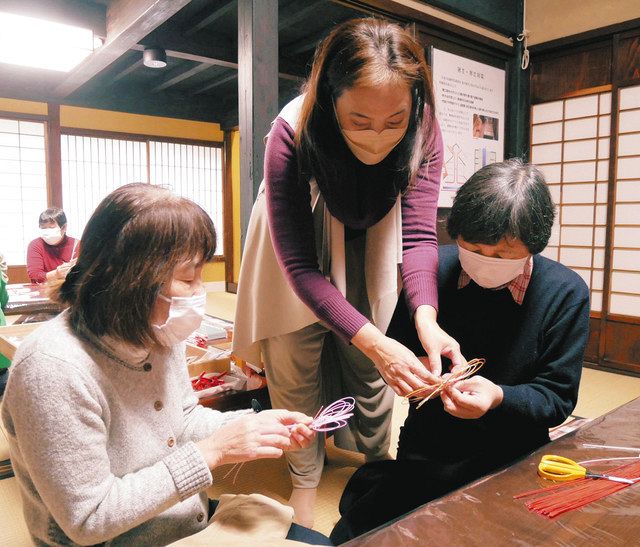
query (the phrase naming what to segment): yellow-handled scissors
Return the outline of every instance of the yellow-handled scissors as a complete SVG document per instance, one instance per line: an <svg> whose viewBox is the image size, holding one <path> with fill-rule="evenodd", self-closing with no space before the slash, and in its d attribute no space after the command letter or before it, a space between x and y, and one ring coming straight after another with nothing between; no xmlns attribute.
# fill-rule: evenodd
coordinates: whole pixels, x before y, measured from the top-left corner
<svg viewBox="0 0 640 547"><path fill-rule="evenodd" d="M543 478L560 482L574 480L584 478L599 478L627 484L634 484L633 480L624 478L592 473L576 462L568 458L556 455L544 455L538 467L538 474Z"/></svg>

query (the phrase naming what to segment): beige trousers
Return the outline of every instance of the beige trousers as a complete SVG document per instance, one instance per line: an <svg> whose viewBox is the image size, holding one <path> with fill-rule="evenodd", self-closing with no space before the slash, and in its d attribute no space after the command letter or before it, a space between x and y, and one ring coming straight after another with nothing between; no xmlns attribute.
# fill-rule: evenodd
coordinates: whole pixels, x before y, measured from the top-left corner
<svg viewBox="0 0 640 547"><path fill-rule="evenodd" d="M333 434L338 447L363 453L372 459L381 458L388 453L390 442L390 427L394 395L375 368L373 362L354 346L344 341L320 323L316 323L291 333L265 339L260 342L270 396L273 408L284 408L315 415L319 408L345 396L353 396L356 402L355 413L346 426ZM316 441L307 449L286 453L294 488L315 488L319 483L325 456L324 435L319 433ZM347 300L366 316L370 317L363 267L365 235L346 243L345 252L347 264Z"/></svg>

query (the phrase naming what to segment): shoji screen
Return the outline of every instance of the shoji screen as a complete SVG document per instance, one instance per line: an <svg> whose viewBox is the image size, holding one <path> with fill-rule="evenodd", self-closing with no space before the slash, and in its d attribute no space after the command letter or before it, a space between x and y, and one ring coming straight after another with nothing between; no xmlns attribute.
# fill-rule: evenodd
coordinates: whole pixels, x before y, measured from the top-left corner
<svg viewBox="0 0 640 547"><path fill-rule="evenodd" d="M539 166L545 174L554 200L558 206L556 222L549 245L543 254L572 268L584 279L591 291L591 311L601 312L604 268L610 123L611 117L611 93L597 93L590 95L535 105L532 108L531 161Z"/></svg>
<svg viewBox="0 0 640 547"><path fill-rule="evenodd" d="M62 134L61 139L62 181L63 207L68 219L68 233L75 237L80 237L88 220L95 208L104 197L116 188L131 182L147 182L147 150L145 141Z"/></svg>
<svg viewBox="0 0 640 547"><path fill-rule="evenodd" d="M38 215L47 207L47 192L45 141L45 123L0 118L0 249L9 265L25 264L27 247L30 241L38 236Z"/></svg>
<svg viewBox="0 0 640 547"><path fill-rule="evenodd" d="M615 202L612 271L609 313L629 316L640 317L640 85L619 89L619 106Z"/></svg>
<svg viewBox="0 0 640 547"><path fill-rule="evenodd" d="M213 221L218 235L216 251L216 255L223 255L223 187L222 164L222 148L218 146L171 143L151 140L149 144L150 150L150 176L152 184L159 184L168 185L177 194L195 201L209 214Z"/></svg>

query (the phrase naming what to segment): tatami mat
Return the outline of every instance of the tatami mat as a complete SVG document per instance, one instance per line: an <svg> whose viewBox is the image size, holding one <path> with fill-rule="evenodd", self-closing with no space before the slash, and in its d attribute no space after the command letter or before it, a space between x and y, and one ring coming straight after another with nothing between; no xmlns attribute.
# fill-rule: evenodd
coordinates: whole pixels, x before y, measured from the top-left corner
<svg viewBox="0 0 640 547"><path fill-rule="evenodd" d="M223 292L207 292L206 313L228 321L234 321L236 302L236 295L231 293Z"/></svg>
<svg viewBox="0 0 640 547"><path fill-rule="evenodd" d="M577 406L573 414L580 417L593 418L600 416L640 396L640 378L611 373L584 367L582 375Z"/></svg>
<svg viewBox="0 0 640 547"><path fill-rule="evenodd" d="M291 493L291 484L285 460L281 458L277 460L260 460L246 463L224 478L231 465L214 472L214 485L208 492L215 499L224 493L244 493L259 492L285 503ZM591 369L584 369L577 406L574 415L590 418L595 418L635 398L640 396L640 379ZM328 535L339 518L338 503L345 485L352 474L363 462L363 456L335 448L330 440L327 449L328 462L324 469L316 503L316 519L314 528ZM29 538L22 516L18 487L15 478L0 480L0 515L2 519L2 530L0 534L0 546L16 546L29 545ZM233 320L236 295L225 293L208 293L207 298L207 313L228 320ZM396 397L392 425L391 455L395 456L399 430L409 409L400 397Z"/></svg>
<svg viewBox="0 0 640 547"><path fill-rule="evenodd" d="M0 480L0 515L1 519L0 540L0 546L13 547L20 547L33 545L22 513L22 504L18 484L15 478Z"/></svg>

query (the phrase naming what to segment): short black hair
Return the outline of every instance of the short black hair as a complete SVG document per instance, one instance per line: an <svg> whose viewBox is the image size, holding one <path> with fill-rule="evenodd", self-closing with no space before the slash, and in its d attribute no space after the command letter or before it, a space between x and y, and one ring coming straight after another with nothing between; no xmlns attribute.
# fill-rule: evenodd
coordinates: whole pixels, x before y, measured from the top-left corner
<svg viewBox="0 0 640 547"><path fill-rule="evenodd" d="M550 238L555 216L555 208L543 174L538 168L517 158L513 158L505 161L488 165L474 173L458 191L455 197L447 226L448 233L454 240L461 236L467 242L492 245L507 237L521 240L532 254L540 253L546 246Z"/></svg>
<svg viewBox="0 0 640 547"><path fill-rule="evenodd" d="M47 209L40 214L39 219L39 226L50 223L50 222L54 222L61 228L67 224L67 220L66 215L62 209L56 207L52 207Z"/></svg>

